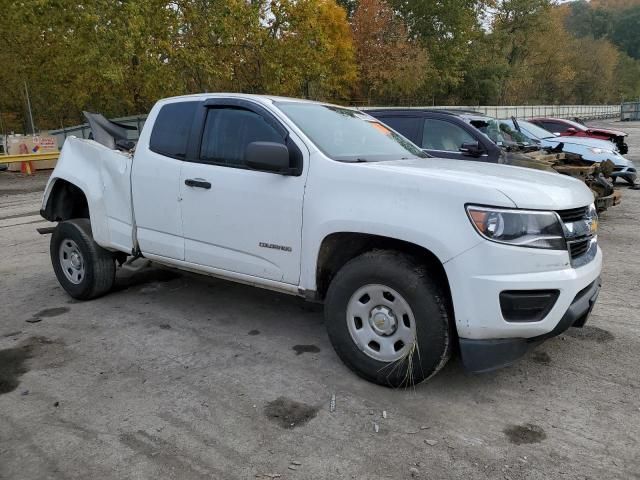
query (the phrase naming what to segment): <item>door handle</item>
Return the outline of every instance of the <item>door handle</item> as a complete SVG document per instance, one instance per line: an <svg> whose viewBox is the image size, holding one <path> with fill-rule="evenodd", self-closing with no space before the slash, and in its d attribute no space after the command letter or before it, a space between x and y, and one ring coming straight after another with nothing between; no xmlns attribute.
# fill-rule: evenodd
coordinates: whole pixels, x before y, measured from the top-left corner
<svg viewBox="0 0 640 480"><path fill-rule="evenodd" d="M184 183L188 186L191 187L207 189L207 190L211 188L211 183L205 180L201 179L186 179Z"/></svg>

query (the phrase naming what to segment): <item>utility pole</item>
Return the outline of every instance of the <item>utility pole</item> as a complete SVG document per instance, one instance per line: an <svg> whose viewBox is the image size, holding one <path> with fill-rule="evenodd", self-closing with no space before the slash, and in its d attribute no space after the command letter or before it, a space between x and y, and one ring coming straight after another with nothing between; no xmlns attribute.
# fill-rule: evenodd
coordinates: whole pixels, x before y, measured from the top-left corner
<svg viewBox="0 0 640 480"><path fill-rule="evenodd" d="M32 135L35 134L35 130L32 112L30 100L26 81L25 79L24 83L28 109Z"/></svg>

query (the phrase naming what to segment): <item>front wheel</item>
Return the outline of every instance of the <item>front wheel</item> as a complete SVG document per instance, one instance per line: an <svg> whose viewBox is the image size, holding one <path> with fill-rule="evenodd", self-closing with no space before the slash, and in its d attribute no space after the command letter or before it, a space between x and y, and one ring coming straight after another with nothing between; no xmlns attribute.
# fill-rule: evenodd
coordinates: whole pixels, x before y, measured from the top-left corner
<svg viewBox="0 0 640 480"><path fill-rule="evenodd" d="M345 364L361 377L381 385L399 387L414 385L436 374L447 362L451 354L453 339L450 321L442 289L433 279L427 268L414 261L411 257L395 251L373 251L352 259L336 274L329 287L325 303L325 316L328 333L334 348Z"/></svg>
<svg viewBox="0 0 640 480"><path fill-rule="evenodd" d="M73 219L59 223L52 235L50 245L50 254L54 271L59 282L68 294L77 299L88 300L101 296L108 292L113 285L115 278L115 263L113 254L96 244L92 237L91 227L89 219Z"/></svg>

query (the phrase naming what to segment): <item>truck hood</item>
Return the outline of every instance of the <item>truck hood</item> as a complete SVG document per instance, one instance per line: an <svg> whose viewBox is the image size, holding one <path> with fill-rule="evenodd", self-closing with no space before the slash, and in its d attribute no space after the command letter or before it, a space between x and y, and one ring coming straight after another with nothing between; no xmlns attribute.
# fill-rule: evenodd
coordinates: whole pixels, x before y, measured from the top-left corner
<svg viewBox="0 0 640 480"><path fill-rule="evenodd" d="M482 162L451 159L428 158L424 159L403 160L367 163L367 167L390 173L395 172L413 176L424 177L425 181L447 182L451 188L464 188L468 187L493 189L508 197L519 208L550 210L560 210L585 206L591 204L594 200L592 192L579 180L553 172L547 172L526 168Z"/></svg>

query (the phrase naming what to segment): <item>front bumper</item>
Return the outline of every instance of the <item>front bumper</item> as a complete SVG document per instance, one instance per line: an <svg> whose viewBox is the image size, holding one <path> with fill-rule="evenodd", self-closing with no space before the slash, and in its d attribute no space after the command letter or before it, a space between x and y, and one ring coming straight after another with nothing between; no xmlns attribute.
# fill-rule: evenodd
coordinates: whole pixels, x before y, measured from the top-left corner
<svg viewBox="0 0 640 480"><path fill-rule="evenodd" d="M597 299L601 286L600 277L578 293L573 300L567 310L553 330L535 337L525 338L485 339L470 339L460 338L460 346L463 364L467 370L478 373L490 371L507 366L520 358L531 348L539 344L546 339L559 335L571 327L582 327L586 322Z"/></svg>
<svg viewBox="0 0 640 480"><path fill-rule="evenodd" d="M617 205L621 203L621 193L618 191L614 191L613 193L607 196L603 197L599 197L595 199L595 203L598 213L606 210L610 207Z"/></svg>
<svg viewBox="0 0 640 480"><path fill-rule="evenodd" d="M464 364L470 371L485 371L508 365L525 353L532 345L582 322L596 298L602 266L602 253L597 244L585 254L572 260L567 251L532 249L483 241L444 264L450 287L456 324ZM501 293L508 292L516 297L522 292L552 291L557 294L555 301L536 318L509 318L509 312L504 310L500 302Z"/></svg>
<svg viewBox="0 0 640 480"><path fill-rule="evenodd" d="M628 153L628 147L627 143L623 140L624 141L616 142L616 144L618 147L619 152L623 155Z"/></svg>
<svg viewBox="0 0 640 480"><path fill-rule="evenodd" d="M614 178L621 178L625 180L630 183L634 183L637 178L637 170L633 167L615 167L614 172L610 175Z"/></svg>

